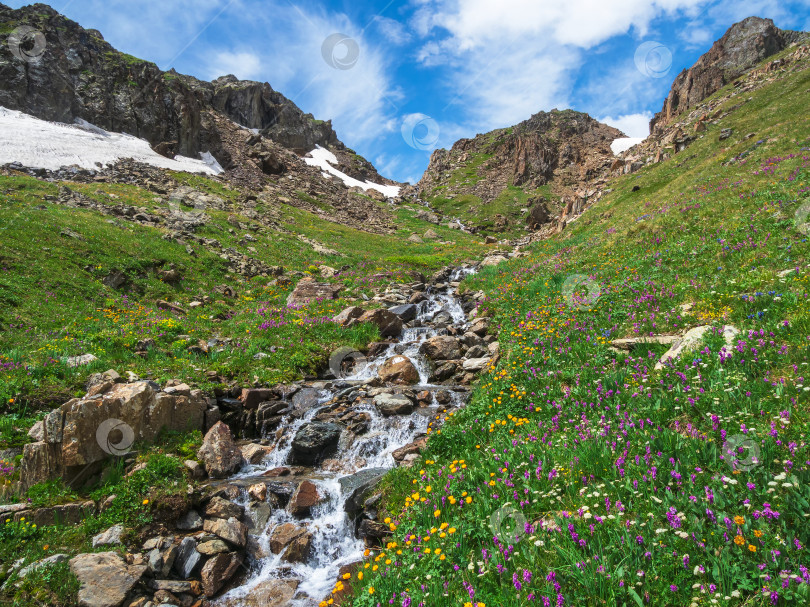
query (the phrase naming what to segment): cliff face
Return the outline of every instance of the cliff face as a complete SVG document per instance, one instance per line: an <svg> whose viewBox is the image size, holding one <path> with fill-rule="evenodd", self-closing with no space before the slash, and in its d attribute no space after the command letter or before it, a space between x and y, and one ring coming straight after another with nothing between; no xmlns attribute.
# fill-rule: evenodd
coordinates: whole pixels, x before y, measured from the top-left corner
<svg viewBox="0 0 810 607"><path fill-rule="evenodd" d="M37 4L14 10L0 3L0 31L9 32L21 25L29 26L42 33L45 41L44 51L37 61L21 61L13 55L8 44L0 45L0 105L25 112L46 120L66 122L82 119L107 130L132 134L146 139L159 153L194 157L209 150L226 169L232 164L233 153L222 142L228 138L212 115L223 117L248 128L259 130L263 136L301 155L319 145L354 159L352 176L386 182L366 160L360 160L339 141L330 121L316 120L266 83L239 80L229 75L207 82L172 71L164 72L154 64L119 52L104 40L100 32L83 28L46 5Z"/></svg>
<svg viewBox="0 0 810 607"><path fill-rule="evenodd" d="M690 68L681 72L676 78L660 112L653 117L650 124L651 133L659 131L687 108L693 107L760 62L806 36L806 33L782 30L776 27L772 20L755 17L750 17L731 26L723 36Z"/></svg>
<svg viewBox="0 0 810 607"><path fill-rule="evenodd" d="M422 197L441 207L444 201L468 200L471 206L460 215L478 219L481 227L493 226L498 229L523 222L527 218L519 219L534 202L546 203L540 198L553 198L558 202L565 198L582 198L588 195L581 190L609 169L613 156L610 145L613 140L624 136L619 130L599 122L586 114L570 110L541 112L512 127L457 141L450 150L440 149L432 154L429 165L418 185Z"/></svg>

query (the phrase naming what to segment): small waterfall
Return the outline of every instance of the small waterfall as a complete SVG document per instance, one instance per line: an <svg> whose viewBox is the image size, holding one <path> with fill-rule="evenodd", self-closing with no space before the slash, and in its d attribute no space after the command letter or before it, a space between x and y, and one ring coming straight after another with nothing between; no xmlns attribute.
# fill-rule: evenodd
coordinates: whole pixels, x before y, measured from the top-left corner
<svg viewBox="0 0 810 607"><path fill-rule="evenodd" d="M328 471L317 467L305 475L294 477L284 477L278 480L309 480L316 485L321 501L306 518L294 518L285 508L275 508L264 530L257 534L257 543L266 556L250 564L251 574L243 585L226 593L217 603L237 606L261 583L274 578L294 578L300 580L298 594L308 597L293 603L296 607L312 607L329 594L337 578L340 567L361 560L365 544L354 536L354 523L344 510L348 495L340 481L362 471L391 468L396 465L391 453L425 433L435 407L422 408L410 415L384 417L372 404L358 404L352 410L369 416L368 430L350 439L349 432L344 431L337 454L332 457ZM403 329L399 341L344 381L367 380L376 377L379 366L388 358L395 355L407 356L419 371L420 385L415 389L436 388L428 384L429 364L419 352L422 342L447 331L430 325L438 314L447 313L451 325L461 330L467 326L466 315L451 285L439 289L428 288L426 300L419 304L414 326ZM327 408L331 400L346 389L343 382L340 389L322 390L317 404L299 417L285 420L275 434L274 449L260 464L248 467L237 476L243 479L260 476L265 471L287 465L295 433ZM287 522L306 529L312 536L312 555L303 563L288 563L270 551L269 539L275 529ZM449 282L459 281L475 270L459 267L449 276ZM451 391L451 407L463 404L461 394ZM246 495L241 502L246 508L250 507Z"/></svg>

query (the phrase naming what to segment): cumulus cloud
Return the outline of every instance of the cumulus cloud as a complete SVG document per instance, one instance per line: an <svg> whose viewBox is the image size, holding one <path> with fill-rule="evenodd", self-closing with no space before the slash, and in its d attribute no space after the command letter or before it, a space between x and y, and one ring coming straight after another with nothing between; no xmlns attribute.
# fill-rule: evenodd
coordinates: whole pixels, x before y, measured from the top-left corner
<svg viewBox="0 0 810 607"><path fill-rule="evenodd" d="M614 117L609 116L597 118L602 122L619 129L630 138L646 138L649 134L649 122L652 117L652 112L643 112L641 113L630 114Z"/></svg>

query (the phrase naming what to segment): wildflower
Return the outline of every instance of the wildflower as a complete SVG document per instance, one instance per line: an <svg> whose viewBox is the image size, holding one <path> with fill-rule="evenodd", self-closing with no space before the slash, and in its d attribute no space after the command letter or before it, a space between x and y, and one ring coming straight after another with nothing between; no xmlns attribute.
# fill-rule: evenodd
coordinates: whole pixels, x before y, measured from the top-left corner
<svg viewBox="0 0 810 607"><path fill-rule="evenodd" d="M740 535L736 535L734 539L734 543L739 546L742 546L745 542L744 538Z"/></svg>
<svg viewBox="0 0 810 607"><path fill-rule="evenodd" d="M735 516L733 520L738 525L742 525L746 522L745 521L744 517L737 515L739 516Z"/></svg>

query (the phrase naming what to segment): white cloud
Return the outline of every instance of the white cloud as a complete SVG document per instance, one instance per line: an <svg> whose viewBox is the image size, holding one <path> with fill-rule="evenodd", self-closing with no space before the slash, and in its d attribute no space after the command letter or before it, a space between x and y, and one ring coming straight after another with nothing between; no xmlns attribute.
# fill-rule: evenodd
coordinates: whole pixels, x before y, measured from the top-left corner
<svg viewBox="0 0 810 607"><path fill-rule="evenodd" d="M572 99L571 91L585 52L614 36L632 33L638 37L644 35L653 19L680 11L692 11L708 0L570 0L564 3L533 0L503 0L495 4L489 0L441 0L436 3L420 3L410 25L428 37L416 56L423 65L452 67L448 88L458 105L469 109L474 126L486 129L513 124L542 109L574 106L583 107L582 99ZM616 71L626 79L600 79L605 87L599 94L598 104L603 114L621 115L638 110L637 96L632 86L637 83L644 89L654 89L656 83L643 82L647 77L623 64Z"/></svg>
<svg viewBox="0 0 810 607"><path fill-rule="evenodd" d="M652 112L645 112L643 113L630 114L614 117L608 116L600 118L598 120L619 129L631 138L646 138L649 134L649 122L652 117Z"/></svg>
<svg viewBox="0 0 810 607"><path fill-rule="evenodd" d="M234 74L237 78L245 80L251 80L261 76L262 70L262 62L257 54L249 52L239 52L223 51L215 54L207 68L208 78L211 79L230 74Z"/></svg>
<svg viewBox="0 0 810 607"><path fill-rule="evenodd" d="M374 18L373 23L381 35L389 42L396 45L401 45L410 42L412 38L411 34L406 28L404 24L396 20L380 16Z"/></svg>

